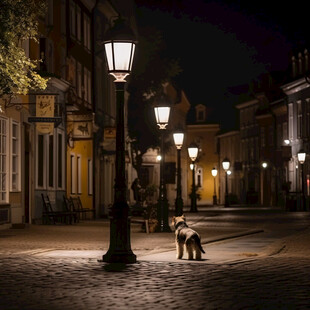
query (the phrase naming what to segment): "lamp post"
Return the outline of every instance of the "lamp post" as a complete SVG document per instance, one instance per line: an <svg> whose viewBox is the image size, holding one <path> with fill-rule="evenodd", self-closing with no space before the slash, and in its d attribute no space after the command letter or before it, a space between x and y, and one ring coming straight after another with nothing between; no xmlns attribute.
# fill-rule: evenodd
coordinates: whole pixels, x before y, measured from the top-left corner
<svg viewBox="0 0 310 310"><path fill-rule="evenodd" d="M190 196L191 198L191 203L190 212L197 212L197 199L195 181L195 162L197 158L198 152L198 147L195 143L191 143L188 147L188 152L189 156L192 161L192 191Z"/></svg>
<svg viewBox="0 0 310 310"><path fill-rule="evenodd" d="M211 171L211 173L214 178L214 190L213 201L213 205L217 205L217 201L216 188L216 177L218 172L216 168L214 167Z"/></svg>
<svg viewBox="0 0 310 310"><path fill-rule="evenodd" d="M304 181L304 163L306 158L306 154L304 150L303 149L299 151L297 155L298 156L298 160L301 165L302 169L301 168L302 172L302 208L304 211L305 207L305 198Z"/></svg>
<svg viewBox="0 0 310 310"><path fill-rule="evenodd" d="M228 190L228 172L230 167L230 163L229 159L225 158L224 159L222 162L223 169L225 170L225 207L229 207Z"/></svg>
<svg viewBox="0 0 310 310"><path fill-rule="evenodd" d="M184 137L184 133L180 131L179 131L173 134L173 136L175 145L177 149L177 193L175 203L175 216L179 216L183 214L183 204L182 195L181 176L181 151L183 143Z"/></svg>
<svg viewBox="0 0 310 310"><path fill-rule="evenodd" d="M170 105L169 98L163 93L155 98L154 110L157 124L160 130L161 134L161 150L160 173L160 178L159 195L157 207L157 213L158 225L156 231L159 232L171 232L168 219L169 214L168 204L164 174L165 157L164 146L164 132L168 124L170 112Z"/></svg>
<svg viewBox="0 0 310 310"><path fill-rule="evenodd" d="M267 181L267 177L266 170L268 166L268 164L265 160L261 165L263 169L261 184L261 201L262 205L267 205L268 200L267 191L267 186L268 182Z"/></svg>
<svg viewBox="0 0 310 310"><path fill-rule="evenodd" d="M106 58L108 69L108 73L115 77L116 99L116 147L115 170L114 202L110 211L110 243L108 251L103 257L103 262L116 263L136 263L136 255L131 251L130 234L130 228L129 207L127 203L127 191L125 169L125 144L124 121L124 91L126 80L126 76L130 74L133 60L136 42L132 31L120 17L114 23L113 27L110 28L105 35L104 45Z"/></svg>

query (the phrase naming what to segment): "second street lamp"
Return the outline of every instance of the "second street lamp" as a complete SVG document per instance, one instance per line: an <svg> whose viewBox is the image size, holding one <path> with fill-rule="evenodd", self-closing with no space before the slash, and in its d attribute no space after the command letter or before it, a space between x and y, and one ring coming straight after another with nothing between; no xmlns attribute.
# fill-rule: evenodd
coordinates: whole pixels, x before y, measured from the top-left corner
<svg viewBox="0 0 310 310"><path fill-rule="evenodd" d="M225 207L229 207L229 203L228 190L228 178L227 180L228 173L230 166L230 161L226 158L224 158L224 160L222 162L223 169L225 170Z"/></svg>
<svg viewBox="0 0 310 310"><path fill-rule="evenodd" d="M108 72L115 77L116 97L116 147L115 170L114 202L110 211L110 243L108 251L103 257L103 262L116 263L136 263L136 255L131 251L130 236L130 230L129 207L127 203L127 192L125 168L125 144L124 121L124 98L125 78L131 71L132 64L135 48L136 41L132 31L120 17L115 22L114 26L106 33L104 42L105 52L108 68Z"/></svg>
<svg viewBox="0 0 310 310"><path fill-rule="evenodd" d="M305 210L305 198L304 181L304 163L306 158L306 154L304 150L300 150L297 155L298 156L298 160L302 167L301 166L302 174L302 181L301 179L302 185L302 209Z"/></svg>
<svg viewBox="0 0 310 310"><path fill-rule="evenodd" d="M216 190L216 180L217 172L218 172L216 168L214 167L211 171L211 173L214 178L214 190L213 201L213 205L217 205L217 201Z"/></svg>
<svg viewBox="0 0 310 310"><path fill-rule="evenodd" d="M159 232L171 232L168 219L169 215L169 209L167 197L165 180L164 175L164 161L165 157L164 146L164 132L168 124L170 112L170 102L168 97L163 93L155 98L154 110L157 124L161 132L161 150L160 173L160 178L159 195L157 207L157 213L158 225L156 231Z"/></svg>
<svg viewBox="0 0 310 310"><path fill-rule="evenodd" d="M192 191L190 195L191 199L191 203L190 212L197 212L197 197L196 193L195 176L195 162L197 158L198 154L198 147L195 143L191 143L188 148L188 152L189 156L192 161Z"/></svg>
<svg viewBox="0 0 310 310"><path fill-rule="evenodd" d="M176 146L177 150L177 193L175 203L175 216L179 216L183 214L183 204L182 195L181 176L181 151L183 143L184 137L184 133L180 131L173 134L174 142Z"/></svg>

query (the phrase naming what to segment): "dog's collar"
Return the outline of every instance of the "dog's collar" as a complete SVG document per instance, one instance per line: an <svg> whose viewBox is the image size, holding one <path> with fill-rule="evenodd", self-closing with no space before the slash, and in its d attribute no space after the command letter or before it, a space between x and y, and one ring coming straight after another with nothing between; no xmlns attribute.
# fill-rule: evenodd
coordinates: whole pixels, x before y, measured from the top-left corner
<svg viewBox="0 0 310 310"><path fill-rule="evenodd" d="M182 222L178 222L175 226L175 230L176 229L182 225L183 226L188 227L185 221L180 221Z"/></svg>

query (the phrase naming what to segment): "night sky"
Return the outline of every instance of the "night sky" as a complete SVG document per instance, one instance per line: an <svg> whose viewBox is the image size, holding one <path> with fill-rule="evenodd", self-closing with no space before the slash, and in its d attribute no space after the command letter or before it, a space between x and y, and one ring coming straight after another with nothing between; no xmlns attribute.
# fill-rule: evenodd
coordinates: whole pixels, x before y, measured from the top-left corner
<svg viewBox="0 0 310 310"><path fill-rule="evenodd" d="M214 1L192 0L166 1L136 0L138 27L149 25L155 26L162 31L167 47L167 53L180 60L180 64L183 70L176 80L187 96L192 104L204 104L215 111L214 115L219 121L222 127L233 128L235 124L235 110L232 106L236 103L238 90L242 85L246 85L261 74L268 71L282 71L288 68L291 54L305 49L310 27L308 11L302 1L288 2L278 2L281 6L276 6L273 1Z"/></svg>

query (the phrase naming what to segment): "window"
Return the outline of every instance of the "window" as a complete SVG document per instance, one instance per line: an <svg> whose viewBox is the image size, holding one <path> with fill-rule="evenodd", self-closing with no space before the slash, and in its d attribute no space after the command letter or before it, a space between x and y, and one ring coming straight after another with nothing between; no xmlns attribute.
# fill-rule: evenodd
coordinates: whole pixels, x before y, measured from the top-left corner
<svg viewBox="0 0 310 310"><path fill-rule="evenodd" d="M89 50L91 50L90 32L90 18L84 14L83 16L84 20L84 46Z"/></svg>
<svg viewBox="0 0 310 310"><path fill-rule="evenodd" d="M6 118L1 117L0 120L0 203L4 203L8 202L8 159L7 152L8 126L8 122Z"/></svg>
<svg viewBox="0 0 310 310"><path fill-rule="evenodd" d="M265 147L265 128L263 127L261 127L260 133L261 143L261 147Z"/></svg>
<svg viewBox="0 0 310 310"><path fill-rule="evenodd" d="M37 138L37 158L36 187L40 189L63 189L65 185L64 179L65 177L65 154L64 150L65 146L64 141L64 134L63 130L56 128L53 135L43 134L38 133Z"/></svg>
<svg viewBox="0 0 310 310"><path fill-rule="evenodd" d="M292 140L293 140L293 104L291 103L288 104L289 124L288 123L289 127L289 139Z"/></svg>
<svg viewBox="0 0 310 310"><path fill-rule="evenodd" d="M58 163L57 176L57 184L59 189L62 189L64 184L64 137L63 133L58 133L58 150L57 159Z"/></svg>
<svg viewBox="0 0 310 310"><path fill-rule="evenodd" d="M74 37L76 36L76 14L75 3L72 1L70 1L70 35Z"/></svg>
<svg viewBox="0 0 310 310"><path fill-rule="evenodd" d="M54 138L53 134L48 136L49 140L48 158L48 186L52 188L54 187Z"/></svg>
<svg viewBox="0 0 310 310"><path fill-rule="evenodd" d="M91 195L93 194L93 175L92 160L90 159L88 159L88 194Z"/></svg>
<svg viewBox="0 0 310 310"><path fill-rule="evenodd" d="M70 157L71 179L71 193L74 194L76 193L76 172L75 155L73 154L72 153Z"/></svg>
<svg viewBox="0 0 310 310"><path fill-rule="evenodd" d="M77 157L77 184L78 194L81 194L82 192L82 172L81 161L81 157L79 154Z"/></svg>
<svg viewBox="0 0 310 310"><path fill-rule="evenodd" d="M79 41L81 41L81 11L80 7L77 6L76 9L76 23L77 31L76 29L77 39Z"/></svg>
<svg viewBox="0 0 310 310"><path fill-rule="evenodd" d="M40 187L44 187L44 158L45 154L44 149L44 135L40 134L39 134L37 138L37 186Z"/></svg>
<svg viewBox="0 0 310 310"><path fill-rule="evenodd" d="M200 167L198 166L196 170L196 182L195 180L197 187L203 187L203 171L202 167Z"/></svg>
<svg viewBox="0 0 310 310"><path fill-rule="evenodd" d="M287 122L284 122L283 125L283 139L282 144L283 144L285 139L288 139L287 124Z"/></svg>
<svg viewBox="0 0 310 310"><path fill-rule="evenodd" d="M82 98L82 67L81 63L77 62L77 82L76 87L78 96L81 98Z"/></svg>
<svg viewBox="0 0 310 310"><path fill-rule="evenodd" d="M298 116L297 123L297 138L301 138L302 136L302 105L300 101L298 102L297 103L297 118Z"/></svg>
<svg viewBox="0 0 310 310"><path fill-rule="evenodd" d="M273 126L269 126L269 146L274 146L274 133Z"/></svg>
<svg viewBox="0 0 310 310"><path fill-rule="evenodd" d="M91 101L91 74L89 70L88 70L84 67L84 99L85 100L90 103Z"/></svg>
<svg viewBox="0 0 310 310"><path fill-rule="evenodd" d="M20 126L18 122L12 121L11 124L11 164L10 168L11 174L10 187L11 191L19 191L21 187L21 166L20 145Z"/></svg>
<svg viewBox="0 0 310 310"><path fill-rule="evenodd" d="M47 18L47 24L50 26L54 25L53 24L53 0L48 0L48 6L47 15L48 13Z"/></svg>

